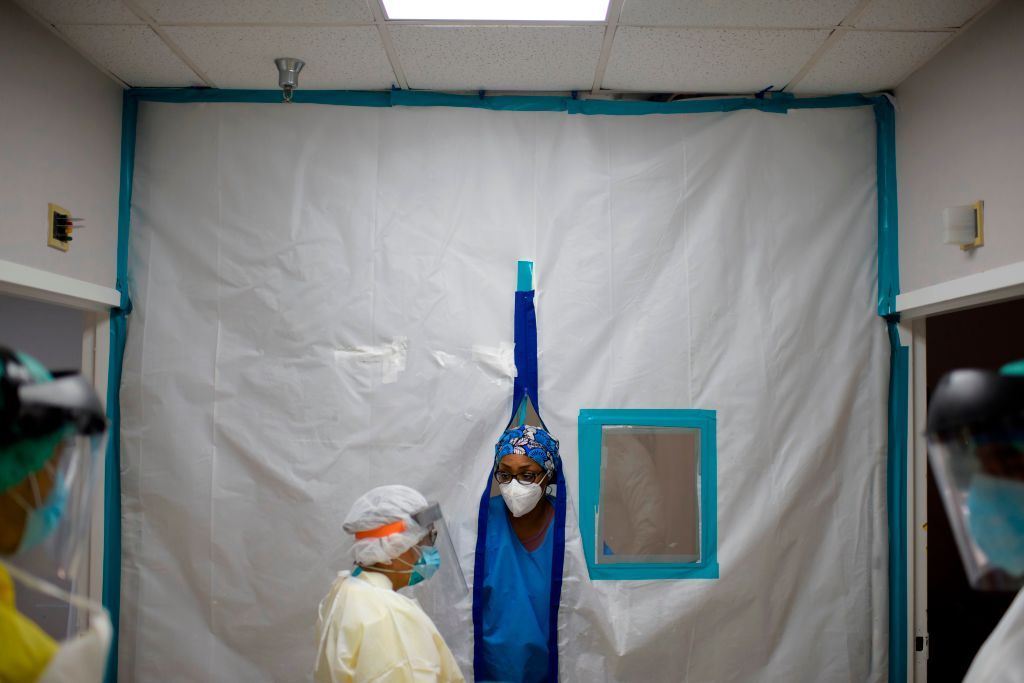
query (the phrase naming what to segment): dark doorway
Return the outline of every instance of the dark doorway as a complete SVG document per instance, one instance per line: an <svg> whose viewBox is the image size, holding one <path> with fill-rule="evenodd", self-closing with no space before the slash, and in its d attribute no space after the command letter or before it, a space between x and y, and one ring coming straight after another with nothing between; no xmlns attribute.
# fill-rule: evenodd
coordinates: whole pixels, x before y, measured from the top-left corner
<svg viewBox="0 0 1024 683"><path fill-rule="evenodd" d="M971 589L963 569L952 532L929 466L927 488L927 549L929 658L928 665L929 679L938 682L962 680L974 657L1015 597L1014 593L983 592ZM1024 358L1024 298L928 318L926 322L927 348L927 387L928 397L943 374L957 368L980 368L997 370L1008 362Z"/></svg>
<svg viewBox="0 0 1024 683"><path fill-rule="evenodd" d="M0 346L30 354L48 368L79 371L82 363L83 347L84 316L81 311L52 304L0 294ZM19 584L15 587L19 609L51 636L59 640L66 639L71 631L69 624L75 613L64 601L42 594ZM41 568L38 572L42 577L66 590L74 590L72 583L59 579L55 573L44 573L43 566L52 572L44 552L31 551L23 568Z"/></svg>

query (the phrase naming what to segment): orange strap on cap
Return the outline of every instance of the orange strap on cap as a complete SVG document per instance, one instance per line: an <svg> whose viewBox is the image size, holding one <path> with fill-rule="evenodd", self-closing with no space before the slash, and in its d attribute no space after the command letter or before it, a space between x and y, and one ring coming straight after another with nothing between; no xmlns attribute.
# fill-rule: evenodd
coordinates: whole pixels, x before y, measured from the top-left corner
<svg viewBox="0 0 1024 683"><path fill-rule="evenodd" d="M362 540L370 538L382 538L406 531L406 523L402 520L371 530L355 532L355 539Z"/></svg>

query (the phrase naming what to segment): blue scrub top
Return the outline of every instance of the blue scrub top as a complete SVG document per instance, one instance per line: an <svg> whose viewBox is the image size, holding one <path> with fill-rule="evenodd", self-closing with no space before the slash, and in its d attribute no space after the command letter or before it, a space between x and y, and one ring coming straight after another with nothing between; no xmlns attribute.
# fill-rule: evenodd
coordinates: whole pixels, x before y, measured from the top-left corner
<svg viewBox="0 0 1024 683"><path fill-rule="evenodd" d="M534 552L528 552L516 536L511 526L504 500L499 496L489 499L485 555L485 575L482 594L483 668L474 672L478 682L539 683L546 681L548 662L549 613L553 548L553 519L541 544Z"/></svg>

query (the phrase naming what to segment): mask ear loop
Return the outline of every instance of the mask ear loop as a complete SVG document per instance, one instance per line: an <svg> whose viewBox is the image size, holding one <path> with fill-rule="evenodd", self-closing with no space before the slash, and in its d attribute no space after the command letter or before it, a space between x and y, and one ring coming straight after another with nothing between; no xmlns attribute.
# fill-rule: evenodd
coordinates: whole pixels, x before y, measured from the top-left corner
<svg viewBox="0 0 1024 683"><path fill-rule="evenodd" d="M20 506L21 506L26 513L31 513L35 508L31 507L24 499L21 495L17 493L12 489L7 492L7 493Z"/></svg>
<svg viewBox="0 0 1024 683"><path fill-rule="evenodd" d="M385 573L398 574L412 574L415 570L415 563L410 563L397 557L390 561L392 562L399 561L410 568L407 570L403 570L387 569L376 566L366 567L359 565L365 571L377 571ZM415 548L421 559L423 556L423 552L417 545L412 547Z"/></svg>
<svg viewBox="0 0 1024 683"><path fill-rule="evenodd" d="M29 474L29 479L34 497L36 502L36 508L42 506L43 502L42 498L40 494L36 473Z"/></svg>
<svg viewBox="0 0 1024 683"><path fill-rule="evenodd" d="M38 485L37 473L33 472L28 477L36 504L32 506L27 503L23 497L12 489L8 493L26 512L30 513L39 508L44 504ZM56 482L57 476L57 472L51 461L47 461L44 466Z"/></svg>
<svg viewBox="0 0 1024 683"><path fill-rule="evenodd" d="M557 493L557 481L555 481L556 478L552 476L554 474L554 470L549 471L545 470L544 478L545 482L544 485L544 489L545 495L551 495L551 491L554 487Z"/></svg>

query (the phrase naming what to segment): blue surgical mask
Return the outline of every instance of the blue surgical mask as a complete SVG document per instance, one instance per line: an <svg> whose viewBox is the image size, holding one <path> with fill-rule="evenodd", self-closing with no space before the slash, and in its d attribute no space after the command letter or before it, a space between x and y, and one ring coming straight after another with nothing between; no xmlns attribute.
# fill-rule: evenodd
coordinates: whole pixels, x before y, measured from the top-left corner
<svg viewBox="0 0 1024 683"><path fill-rule="evenodd" d="M45 541L57 528L65 511L69 494L68 487L62 475L57 472L52 489L40 507L32 508L24 505L27 515L25 526L20 543L14 555L23 553Z"/></svg>
<svg viewBox="0 0 1024 683"><path fill-rule="evenodd" d="M993 565L1014 576L1024 576L1024 482L985 475L976 475L972 478L967 499L969 529L975 541Z"/></svg>
<svg viewBox="0 0 1024 683"><path fill-rule="evenodd" d="M430 579L439 570L441 563L441 557L436 547L419 547L420 557L413 566L408 586L413 586Z"/></svg>

